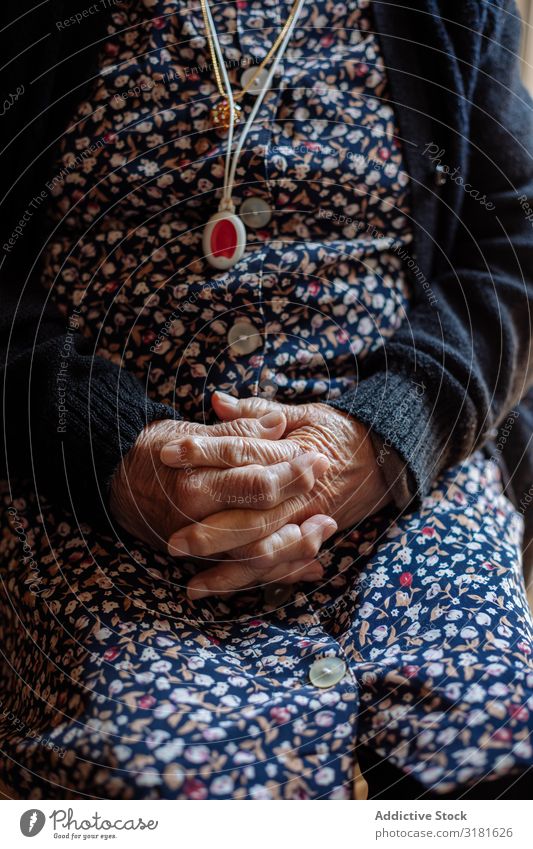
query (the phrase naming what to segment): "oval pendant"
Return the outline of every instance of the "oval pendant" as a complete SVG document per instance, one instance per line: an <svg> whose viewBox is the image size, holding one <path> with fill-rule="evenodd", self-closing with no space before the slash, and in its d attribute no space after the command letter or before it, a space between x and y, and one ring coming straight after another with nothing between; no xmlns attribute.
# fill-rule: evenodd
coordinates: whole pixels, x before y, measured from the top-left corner
<svg viewBox="0 0 533 849"><path fill-rule="evenodd" d="M219 211L210 218L204 229L202 243L205 258L212 267L221 270L227 269L235 265L243 256L246 245L246 231L243 223L237 215L226 211Z"/></svg>

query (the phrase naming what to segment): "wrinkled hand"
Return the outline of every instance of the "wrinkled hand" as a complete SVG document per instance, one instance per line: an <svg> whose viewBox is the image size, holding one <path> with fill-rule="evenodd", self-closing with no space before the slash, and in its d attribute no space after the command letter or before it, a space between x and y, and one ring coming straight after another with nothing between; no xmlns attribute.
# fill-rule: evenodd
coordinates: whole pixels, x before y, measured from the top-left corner
<svg viewBox="0 0 533 849"><path fill-rule="evenodd" d="M230 512L245 505L251 514L266 507L274 508L284 501L311 491L317 478L328 467L328 461L315 450L307 451L289 440L278 441L286 428L286 419L279 410L267 415L209 426L193 423L167 420L153 422L142 431L134 446L126 455L114 476L111 487L110 508L113 515L128 532L157 549L165 549L168 536L219 511ZM232 444L231 462L212 469L209 462L196 463L188 461L191 444L200 445L214 438L221 446ZM262 445L261 464L250 461L257 443Z"/></svg>
<svg viewBox="0 0 533 849"><path fill-rule="evenodd" d="M215 593L229 592L251 585L284 578L292 582L296 573L320 575L323 570L316 556L323 541L334 532L335 524L327 525L327 516L341 529L350 527L378 510L391 500L381 469L377 463L368 428L351 416L320 403L291 406L254 398L238 400L217 392L213 398L213 406L218 416L227 423L262 416L268 412L281 411L286 419L285 439L277 441L278 447L287 441L305 451L315 451L328 458L329 467L312 490L298 493L279 504L256 512L246 509L222 510L200 522L183 527L169 538L169 552L177 557L189 555L207 557L226 552L228 559L192 578L189 587L191 596L198 598ZM194 438L188 442L187 459L191 465L218 466L231 461L231 445L223 439L198 440ZM248 456L250 463L262 463L263 452L271 448L270 442L255 442ZM314 524L306 521L319 516L323 532L310 532Z"/></svg>

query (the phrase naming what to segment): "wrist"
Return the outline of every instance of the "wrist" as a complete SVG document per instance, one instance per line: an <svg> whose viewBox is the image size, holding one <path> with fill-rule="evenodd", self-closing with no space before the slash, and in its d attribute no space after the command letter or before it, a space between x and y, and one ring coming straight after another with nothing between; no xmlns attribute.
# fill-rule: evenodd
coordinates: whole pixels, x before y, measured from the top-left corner
<svg viewBox="0 0 533 849"><path fill-rule="evenodd" d="M152 526L150 519L155 498L162 494L163 482L169 471L161 463L159 455L164 444L176 436L176 428L182 423L170 419L154 421L145 426L139 434L132 448L127 452L113 475L110 486L109 505L112 515L127 532L141 539L157 549L164 549L164 541Z"/></svg>

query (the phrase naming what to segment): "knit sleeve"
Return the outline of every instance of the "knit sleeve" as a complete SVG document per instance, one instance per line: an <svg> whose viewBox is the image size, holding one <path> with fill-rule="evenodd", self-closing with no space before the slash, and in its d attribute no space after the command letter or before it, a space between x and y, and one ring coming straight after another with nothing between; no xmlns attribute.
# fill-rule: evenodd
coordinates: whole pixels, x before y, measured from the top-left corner
<svg viewBox="0 0 533 849"><path fill-rule="evenodd" d="M97 72L99 49L105 34L107 13L88 16L83 25L58 29L50 17L50 4L37 4L22 0L4 0L2 8L7 25L3 42L4 59L1 73L2 89L12 94L2 117L3 143L0 177L3 228L0 243L0 372L3 404L0 455L0 477L8 477L15 495L17 478L29 479L39 494L73 506L77 519L105 517L109 482L123 455L131 448L143 427L152 420L178 417L174 408L150 400L144 386L127 370L99 357L93 346L59 313L42 285L38 265L39 249L45 242L45 204L37 204L49 174L59 133L63 130L75 106ZM83 8L78 0L53 4L58 21Z"/></svg>
<svg viewBox="0 0 533 849"><path fill-rule="evenodd" d="M519 22L509 3L498 11L498 27L491 19L491 35L479 69L471 107L468 184L490 197L492 205L482 205L465 191L460 223L451 254L431 278L432 301L419 291L406 323L385 345L362 363L358 388L329 403L352 414L372 428L405 462L418 499L423 497L441 471L465 459L484 443L532 384L530 344L533 289L533 105L521 83L519 71Z"/></svg>
<svg viewBox="0 0 533 849"><path fill-rule="evenodd" d="M4 272L0 277L1 310L0 315L0 334L4 416L2 463L2 476L32 478L37 491L72 506L80 519L105 515L109 485L114 471L145 425L157 419L179 418L173 407L150 400L145 387L128 371L99 356L89 341L70 328L53 304L48 303L47 294L37 277L25 285L19 284Z"/></svg>

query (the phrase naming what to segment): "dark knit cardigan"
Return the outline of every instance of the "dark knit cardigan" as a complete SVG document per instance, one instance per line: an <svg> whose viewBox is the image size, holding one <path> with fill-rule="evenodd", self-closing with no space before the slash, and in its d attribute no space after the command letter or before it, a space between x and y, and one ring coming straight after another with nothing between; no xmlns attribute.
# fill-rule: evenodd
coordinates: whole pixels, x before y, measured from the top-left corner
<svg viewBox="0 0 533 849"><path fill-rule="evenodd" d="M407 462L405 485L419 499L442 470L492 442L495 459L506 458L516 504L533 501L532 425L533 405L529 399L519 404L531 385L530 340L533 264L533 107L519 80L519 21L514 3L503 0L395 0L373 3L374 18L386 64L412 188L413 255L408 260L415 294L408 320L387 344L360 363L357 388L332 404L368 423L394 457ZM180 414L147 398L146 388L128 372L95 355L91 341L79 337L54 308L39 281L39 258L47 239L46 186L57 143L75 107L95 78L97 57L103 44L111 1L77 23L62 27L58 23L87 8L86 0L2 0L2 56L7 62L3 87L1 195L3 207L0 342L2 348L5 475L32 478L38 490L74 501L80 519L105 501L112 472L148 421Z"/></svg>

